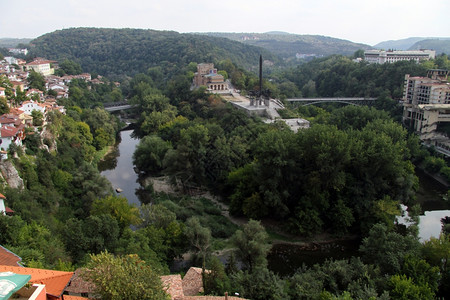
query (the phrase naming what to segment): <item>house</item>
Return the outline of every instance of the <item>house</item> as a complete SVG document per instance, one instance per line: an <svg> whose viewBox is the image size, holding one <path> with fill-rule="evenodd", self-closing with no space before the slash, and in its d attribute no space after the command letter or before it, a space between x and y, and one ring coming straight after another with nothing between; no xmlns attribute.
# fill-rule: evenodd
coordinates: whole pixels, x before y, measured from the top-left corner
<svg viewBox="0 0 450 300"><path fill-rule="evenodd" d="M66 288L64 292L64 300L70 299L72 299L67 296L74 297L92 297L94 294L94 286L93 284L89 282L84 280L81 276L82 269L77 269L74 274L74 275ZM72 298L73 299L75 300L75 298Z"/></svg>
<svg viewBox="0 0 450 300"><path fill-rule="evenodd" d="M28 101L23 102L21 107L18 108L23 111L25 114L30 115L31 115L32 111L35 110L40 111L44 116L46 111L45 112L46 107L42 104L32 100Z"/></svg>
<svg viewBox="0 0 450 300"><path fill-rule="evenodd" d="M34 284L33 287L35 287L33 293L37 291L42 295L44 290L47 298L34 298L36 299L59 300L64 300L63 294L65 289L69 284L74 272L68 272L58 271L43 269L9 266L4 265L0 265L0 274L4 272L31 276L28 283ZM30 299L29 297L24 299Z"/></svg>
<svg viewBox="0 0 450 300"><path fill-rule="evenodd" d="M21 267L20 262L22 259L18 256L7 249L0 245L0 265L11 266L17 267L17 266Z"/></svg>
<svg viewBox="0 0 450 300"><path fill-rule="evenodd" d="M165 288L167 294L171 295L171 300L183 300L184 296L182 281L180 274L175 274L177 275L171 275L161 276L161 280L164 288Z"/></svg>
<svg viewBox="0 0 450 300"><path fill-rule="evenodd" d="M202 268L195 267L191 267L188 271L183 278L183 290L185 295L188 296L193 296L203 292L203 287ZM205 270L206 273L210 273L212 271L208 270Z"/></svg>
<svg viewBox="0 0 450 300"><path fill-rule="evenodd" d="M43 101L45 99L44 96L44 92L41 91L37 89L30 89L26 92L26 96L29 98L31 98L35 95L37 95L39 99L39 101Z"/></svg>
<svg viewBox="0 0 450 300"><path fill-rule="evenodd" d="M202 268L191 267L182 279L179 274L173 275L161 276L161 280L166 291L171 297L171 300L239 300L245 300L244 298L234 297L229 296L226 294L223 296L201 296L198 294L203 292ZM204 271L208 273L212 271L208 270Z"/></svg>
<svg viewBox="0 0 450 300"><path fill-rule="evenodd" d="M5 91L6 89L2 87L0 87L0 97L6 97Z"/></svg>
<svg viewBox="0 0 450 300"><path fill-rule="evenodd" d="M54 68L51 68L51 63L55 63L55 61L51 61L42 59L35 59L34 61L27 64L26 65L26 69L29 70L33 70L43 75L44 76L46 76L54 74Z"/></svg>
<svg viewBox="0 0 450 300"><path fill-rule="evenodd" d="M9 126L3 127L0 128L0 141L1 139L0 145L1 149L5 150L9 149L10 145L14 143L18 146L22 146L22 142L24 138L24 126L22 123L22 126L18 128Z"/></svg>
<svg viewBox="0 0 450 300"><path fill-rule="evenodd" d="M10 81L13 90L15 95L17 96L17 91L24 91L26 86L25 82L19 81Z"/></svg>

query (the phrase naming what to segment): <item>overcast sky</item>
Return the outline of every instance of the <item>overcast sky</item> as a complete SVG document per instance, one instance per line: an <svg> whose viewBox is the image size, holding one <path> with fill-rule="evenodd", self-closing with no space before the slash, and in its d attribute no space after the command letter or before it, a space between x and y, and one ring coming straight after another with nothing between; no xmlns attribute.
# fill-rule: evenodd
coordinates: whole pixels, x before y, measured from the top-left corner
<svg viewBox="0 0 450 300"><path fill-rule="evenodd" d="M75 27L137 28L161 30L173 30L179 32L255 32L282 31L298 34L317 34L372 45L382 41L401 39L411 37L450 37L450 0L425 1L421 0L300 0L227 0L223 1L203 0L22 0L0 0L0 37L33 38L60 29Z"/></svg>

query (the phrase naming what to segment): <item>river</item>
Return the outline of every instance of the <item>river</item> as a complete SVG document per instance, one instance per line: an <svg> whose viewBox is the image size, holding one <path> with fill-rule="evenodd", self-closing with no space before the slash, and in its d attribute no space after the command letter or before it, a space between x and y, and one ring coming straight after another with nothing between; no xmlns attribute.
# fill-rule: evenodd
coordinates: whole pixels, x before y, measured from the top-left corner
<svg viewBox="0 0 450 300"><path fill-rule="evenodd" d="M132 161L132 157L139 140L132 137L132 130L120 131L120 138L113 151L106 156L104 160L98 165L102 175L106 177L111 183L114 189L119 188L123 191L119 194L127 198L129 203L139 206L140 202L136 192L140 187L138 176L134 170ZM304 248L304 247L289 245L275 245L272 250L269 256L269 268L281 274L290 273L305 262L308 265L322 261L326 258L347 258L358 254L357 249L360 241L344 241L342 242L334 242L320 247ZM417 198L424 211L423 215L420 216L419 231L419 238L423 241L427 240L431 237L438 237L441 229L440 219L446 216L450 216L450 203L442 201L442 195L447 192L447 188L429 177L418 169L417 173L420 182L420 186L417 194Z"/></svg>
<svg viewBox="0 0 450 300"><path fill-rule="evenodd" d="M120 137L113 149L98 165L101 175L105 176L111 183L115 191L118 187L122 192L117 194L127 198L129 203L140 206L140 202L136 194L136 190L140 188L140 184L132 162L132 157L136 146L139 142L139 139L133 138L132 135L133 130L125 130L120 132Z"/></svg>

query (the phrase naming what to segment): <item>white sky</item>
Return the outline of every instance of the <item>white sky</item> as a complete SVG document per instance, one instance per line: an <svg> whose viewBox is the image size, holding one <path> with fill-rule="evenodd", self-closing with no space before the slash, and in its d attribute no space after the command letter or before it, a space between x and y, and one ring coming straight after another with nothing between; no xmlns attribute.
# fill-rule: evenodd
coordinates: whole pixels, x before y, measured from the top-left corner
<svg viewBox="0 0 450 300"><path fill-rule="evenodd" d="M46 33L65 28L81 27L135 28L162 30L173 30L179 32L253 32L282 31L299 34L316 34L349 40L354 42L372 45L382 41L401 39L411 37L450 37L450 0L434 0L429 2L422 0L295 0L226 0L222 1L204 0L23 0L0 0L0 38L8 37L21 38L34 38Z"/></svg>

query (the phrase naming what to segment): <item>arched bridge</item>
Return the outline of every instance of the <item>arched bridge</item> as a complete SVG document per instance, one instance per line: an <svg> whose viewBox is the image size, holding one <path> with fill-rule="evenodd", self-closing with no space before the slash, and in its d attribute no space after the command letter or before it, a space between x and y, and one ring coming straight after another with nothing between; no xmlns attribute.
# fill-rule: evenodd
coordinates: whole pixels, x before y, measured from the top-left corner
<svg viewBox="0 0 450 300"><path fill-rule="evenodd" d="M135 107L137 105L132 105L130 104L126 101L122 101L120 102L108 103L104 103L103 105L105 110L109 112L117 111L122 110L130 109Z"/></svg>
<svg viewBox="0 0 450 300"><path fill-rule="evenodd" d="M368 105L373 104L376 100L376 98L351 98L338 97L334 98L295 98L285 99L291 103L297 103L303 106L321 103L330 102L336 102L348 104L353 105Z"/></svg>

